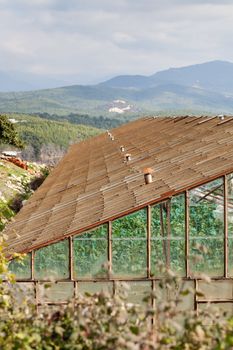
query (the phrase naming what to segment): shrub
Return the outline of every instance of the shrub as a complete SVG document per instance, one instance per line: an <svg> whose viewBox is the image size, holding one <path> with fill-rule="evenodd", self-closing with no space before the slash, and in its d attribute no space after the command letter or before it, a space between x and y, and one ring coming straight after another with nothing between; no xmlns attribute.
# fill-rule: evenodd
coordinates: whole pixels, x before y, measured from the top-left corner
<svg viewBox="0 0 233 350"><path fill-rule="evenodd" d="M185 289L185 284L170 273L161 281L159 292L154 293L154 308L131 304L126 301L126 291L113 297L107 294L101 293L81 297L65 306L52 309L44 307L43 311L37 312L36 308L27 296L19 304L14 278L7 270L7 260L3 252L5 240L1 237L0 249L0 349L8 350L15 349L35 349L39 350L60 349L109 350L118 349L122 350L187 349L191 350L202 349L233 349L233 318L228 319L218 312L214 313L204 311L197 315L192 311L180 311L179 304L187 293L194 293L194 291ZM178 291L169 299L164 300L164 293L166 289Z"/></svg>

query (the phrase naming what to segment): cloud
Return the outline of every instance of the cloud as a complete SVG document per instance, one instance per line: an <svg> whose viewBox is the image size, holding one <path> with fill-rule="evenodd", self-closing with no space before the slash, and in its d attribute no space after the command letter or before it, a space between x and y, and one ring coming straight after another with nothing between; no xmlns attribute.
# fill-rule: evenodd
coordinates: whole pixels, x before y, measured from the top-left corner
<svg viewBox="0 0 233 350"><path fill-rule="evenodd" d="M116 1L104 0L87 0L83 1L71 0L0 0L0 69L23 72L31 72L43 75L65 76L70 81L80 83L96 82L114 75L127 73L132 74L152 74L156 71L170 67L186 65L216 59L233 60L232 36L233 4L231 0L164 0L120 0Z"/></svg>

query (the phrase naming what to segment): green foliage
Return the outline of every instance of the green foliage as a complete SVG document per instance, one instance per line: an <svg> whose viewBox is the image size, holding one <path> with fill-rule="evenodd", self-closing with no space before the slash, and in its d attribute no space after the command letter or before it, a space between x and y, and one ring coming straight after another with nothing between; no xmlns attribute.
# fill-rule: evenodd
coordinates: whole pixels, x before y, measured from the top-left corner
<svg viewBox="0 0 233 350"><path fill-rule="evenodd" d="M146 210L144 209L135 213L113 221L112 226L112 253L113 275L118 276L146 276L146 226L147 228L146 219Z"/></svg>
<svg viewBox="0 0 233 350"><path fill-rule="evenodd" d="M223 222L220 218L216 218L215 211L217 207L216 203L207 200L203 200L196 205L191 204L190 211L190 235L194 237L207 237L209 236L216 237L220 234L222 237L223 233Z"/></svg>
<svg viewBox="0 0 233 350"><path fill-rule="evenodd" d="M90 232L75 236L73 244L74 248L74 273L77 278L84 277L103 277L106 275L107 265L106 267L107 259L107 226L103 225L94 230Z"/></svg>
<svg viewBox="0 0 233 350"><path fill-rule="evenodd" d="M30 279L31 277L31 255L30 253L28 254L22 255L17 258L17 257L10 262L8 266L8 270L18 278L16 279Z"/></svg>
<svg viewBox="0 0 233 350"><path fill-rule="evenodd" d="M49 279L53 278L60 279L69 278L69 255L68 240L63 241L49 245L36 251L35 254L35 278L40 279Z"/></svg>
<svg viewBox="0 0 233 350"><path fill-rule="evenodd" d="M208 307L197 314L184 308L186 298L193 298L195 292L179 279L170 273L157 286L156 293L152 294L154 308L147 302L142 306L127 302L127 289L113 296L103 292L92 295L80 296L74 302L66 306L52 307L44 307L37 312L30 298L14 283L14 277L7 271L7 260L3 253L4 241L0 238L0 272L1 276L0 285L0 348L6 350L18 349L37 350L59 349L88 350L110 350L114 349L129 350L179 350L188 349L193 350L200 349L211 350L232 349L233 343L233 319L222 314L218 311L211 311ZM150 319L154 319L153 326Z"/></svg>
<svg viewBox="0 0 233 350"><path fill-rule="evenodd" d="M8 144L14 146L18 148L22 148L25 146L24 145L21 139L20 139L14 126L8 119L7 116L3 115L0 115L0 145L1 143Z"/></svg>
<svg viewBox="0 0 233 350"><path fill-rule="evenodd" d="M165 202L156 205L152 207L152 222L151 243L152 247L151 256L151 262L152 272L157 276L161 276L161 266L168 268L170 268L179 275L184 276L185 272L185 199L183 194L175 196Z"/></svg>
<svg viewBox="0 0 233 350"><path fill-rule="evenodd" d="M196 274L204 272L210 275L223 275L224 269L224 229L223 206L223 183L222 179L218 179L190 192L190 253L192 258L191 269ZM210 196L214 196L212 200L204 195L210 192ZM222 198L216 204L215 197ZM202 191L202 197L198 194L198 190Z"/></svg>
<svg viewBox="0 0 233 350"><path fill-rule="evenodd" d="M0 201L0 233L3 230L7 222L15 215L14 211L10 208L9 203L6 203L1 200Z"/></svg>
<svg viewBox="0 0 233 350"><path fill-rule="evenodd" d="M91 126L101 129L111 129L117 127L123 123L124 122L126 122L130 119L126 118L126 119L122 118L120 119L105 117L101 115L100 116L92 117L87 114L72 113L64 115L51 114L45 113L38 113L34 115L36 115L44 119L58 121L62 121L66 120L70 122L70 123Z"/></svg>
<svg viewBox="0 0 233 350"><path fill-rule="evenodd" d="M65 121L58 121L60 122L51 121L35 117L26 117L24 115L25 121L17 124L17 129L19 133L25 141L29 141L30 145L35 142L40 146L43 144L54 144L64 148L66 148L72 143L81 141L88 137L93 136L101 132L96 129L81 125L73 125Z"/></svg>
<svg viewBox="0 0 233 350"><path fill-rule="evenodd" d="M59 120L61 121L52 121L34 116L14 114L12 116L19 122L15 125L20 136L27 146L26 150L23 152L23 156L27 159L38 161L42 161L46 160L46 155L57 162L65 152L69 146L73 143L82 141L90 137L97 135L102 132L101 130L91 127L83 125L72 124L67 121Z"/></svg>

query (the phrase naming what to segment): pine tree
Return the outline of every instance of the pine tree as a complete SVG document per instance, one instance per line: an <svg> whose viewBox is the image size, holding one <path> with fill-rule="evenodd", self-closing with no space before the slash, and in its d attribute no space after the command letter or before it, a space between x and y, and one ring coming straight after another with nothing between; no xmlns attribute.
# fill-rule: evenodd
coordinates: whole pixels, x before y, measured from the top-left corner
<svg viewBox="0 0 233 350"><path fill-rule="evenodd" d="M0 144L8 144L14 146L18 148L23 148L24 146L24 144L18 135L13 123L11 123L5 115L0 115Z"/></svg>

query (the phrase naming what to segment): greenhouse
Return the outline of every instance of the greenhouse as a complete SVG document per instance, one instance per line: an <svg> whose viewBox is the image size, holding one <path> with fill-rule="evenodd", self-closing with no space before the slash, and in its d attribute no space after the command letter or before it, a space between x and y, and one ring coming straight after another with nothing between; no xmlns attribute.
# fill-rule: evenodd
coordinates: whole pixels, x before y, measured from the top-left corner
<svg viewBox="0 0 233 350"><path fill-rule="evenodd" d="M37 305L63 304L85 292L107 291L114 294L119 292L126 281L130 287L128 297L131 302L142 303L146 294L156 290L161 279L171 270L184 281L186 286L205 293L194 293L185 298L183 307L191 308L197 310L209 303L217 304L224 310L233 312L233 118L203 117L186 117L148 117L132 122L70 147L67 154L30 199L5 231L9 238L7 251L10 261L9 266L11 271L15 273L18 284L34 298ZM23 263L11 258L14 253L26 253ZM47 291L43 288L48 282L52 285ZM211 278L212 284L207 283L206 275Z"/></svg>

